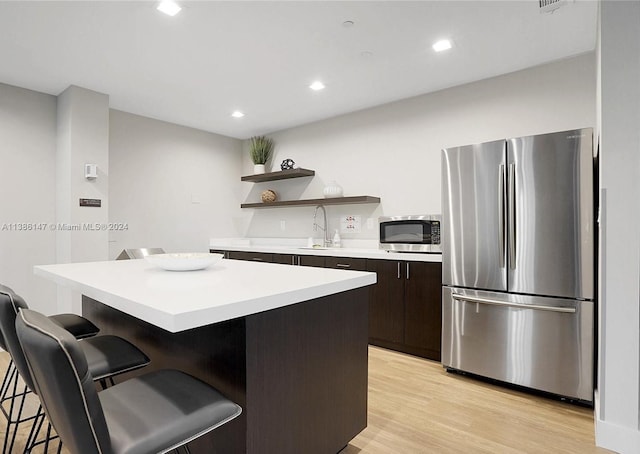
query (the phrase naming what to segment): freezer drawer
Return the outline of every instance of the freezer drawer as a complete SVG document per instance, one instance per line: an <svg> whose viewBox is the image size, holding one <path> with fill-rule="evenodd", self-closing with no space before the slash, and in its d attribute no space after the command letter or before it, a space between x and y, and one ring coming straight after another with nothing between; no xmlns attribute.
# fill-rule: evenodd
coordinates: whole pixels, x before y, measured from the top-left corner
<svg viewBox="0 0 640 454"><path fill-rule="evenodd" d="M593 402L593 355L594 306L593 302L476 291L443 286L442 366L585 401Z"/></svg>

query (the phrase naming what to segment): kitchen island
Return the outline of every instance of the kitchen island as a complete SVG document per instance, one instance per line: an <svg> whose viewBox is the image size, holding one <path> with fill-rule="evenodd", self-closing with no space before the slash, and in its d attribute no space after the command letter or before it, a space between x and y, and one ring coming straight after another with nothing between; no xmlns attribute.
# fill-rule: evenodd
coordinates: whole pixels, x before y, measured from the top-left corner
<svg viewBox="0 0 640 454"><path fill-rule="evenodd" d="M130 260L41 266L35 267L35 273L83 293L83 314L99 325L102 334L117 334L138 345L153 361L145 370L172 367L187 372L214 386L244 408L242 415L219 429L189 444L193 453L336 453L366 426L367 396L367 348L368 286L377 282L373 273L224 260L204 270L185 272L171 272L155 268L143 260Z"/></svg>

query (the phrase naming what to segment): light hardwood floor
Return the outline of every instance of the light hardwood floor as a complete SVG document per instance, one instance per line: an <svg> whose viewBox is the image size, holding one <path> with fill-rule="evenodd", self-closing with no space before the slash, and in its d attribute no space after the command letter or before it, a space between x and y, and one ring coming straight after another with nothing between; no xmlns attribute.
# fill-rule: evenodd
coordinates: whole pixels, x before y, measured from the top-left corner
<svg viewBox="0 0 640 454"><path fill-rule="evenodd" d="M500 387L467 377L446 373L439 363L370 346L369 353L369 394L368 427L352 441L340 454L383 454L510 453L573 453L577 454L606 453L611 451L595 447L593 413L590 409ZM3 352L0 356L0 368L4 372L9 356ZM22 448L23 439L21 435L15 448ZM2 419L0 431L4 437L5 423Z"/></svg>
<svg viewBox="0 0 640 454"><path fill-rule="evenodd" d="M606 453L611 451L595 447L593 410L497 386L464 376L447 373L439 363L371 346L369 350L369 399L368 426L340 454L358 454L487 453L573 453L577 454Z"/></svg>

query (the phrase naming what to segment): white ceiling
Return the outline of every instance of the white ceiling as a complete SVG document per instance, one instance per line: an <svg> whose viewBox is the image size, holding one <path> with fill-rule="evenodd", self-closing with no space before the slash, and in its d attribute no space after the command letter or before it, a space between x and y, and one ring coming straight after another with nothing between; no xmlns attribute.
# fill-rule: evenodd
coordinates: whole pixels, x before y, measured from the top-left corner
<svg viewBox="0 0 640 454"><path fill-rule="evenodd" d="M537 0L485 1L349 1L345 2L323 1L227 1L177 1L184 9L175 18L156 11L157 2L138 1L0 2L0 82L56 95L72 84L108 94L112 108L238 138L267 133L401 99L526 68L594 50L596 39L597 2L592 0L572 0L552 14L540 14ZM436 55L430 44L443 37L454 40L454 49ZM313 92L307 86L318 78L326 84L326 90ZM238 108L247 114L238 120L229 115ZM353 27L342 26L344 21L354 21Z"/></svg>

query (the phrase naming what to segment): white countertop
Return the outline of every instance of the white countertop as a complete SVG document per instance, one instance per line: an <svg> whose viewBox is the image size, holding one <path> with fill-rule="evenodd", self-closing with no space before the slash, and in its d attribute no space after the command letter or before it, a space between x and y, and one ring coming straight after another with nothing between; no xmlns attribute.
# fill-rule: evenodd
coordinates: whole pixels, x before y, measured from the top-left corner
<svg viewBox="0 0 640 454"><path fill-rule="evenodd" d="M203 270L183 272L166 271L155 267L143 259L34 266L35 274L71 288L107 305L171 332L177 332L281 307L369 285L377 282L375 273L229 260L223 260Z"/></svg>
<svg viewBox="0 0 640 454"><path fill-rule="evenodd" d="M432 262L442 262L442 254L430 253L408 253L388 252L377 248L377 241L358 240L344 241L346 247L338 248L307 248L305 239L265 238L212 238L208 247L214 250L272 253L299 255L364 258L375 259Z"/></svg>

